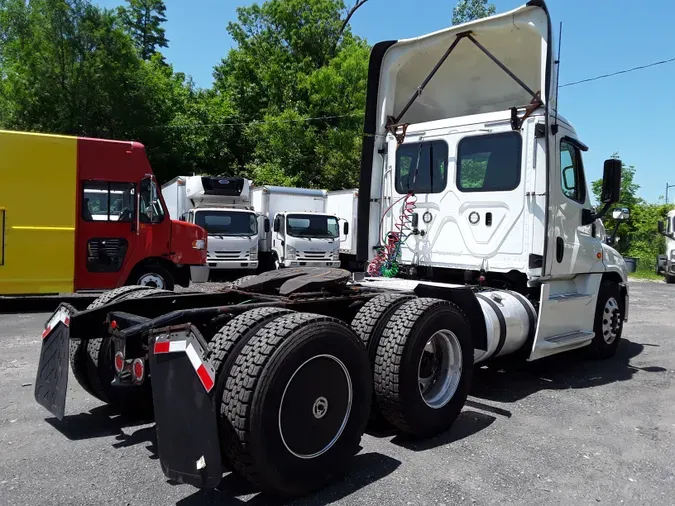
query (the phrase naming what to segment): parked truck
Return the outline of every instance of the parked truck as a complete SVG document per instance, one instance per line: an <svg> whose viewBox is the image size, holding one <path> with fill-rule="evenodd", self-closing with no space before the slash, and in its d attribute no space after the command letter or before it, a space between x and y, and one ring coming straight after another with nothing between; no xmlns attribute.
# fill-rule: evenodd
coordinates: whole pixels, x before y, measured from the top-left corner
<svg viewBox="0 0 675 506"><path fill-rule="evenodd" d="M675 282L675 210L672 210L667 213L666 221L658 221L658 231L665 239L665 254L657 256L657 274L663 275L667 283L671 284Z"/></svg>
<svg viewBox="0 0 675 506"><path fill-rule="evenodd" d="M596 235L600 218L620 196L621 162L605 161L600 211L592 207L581 158L586 149L569 122L558 115L551 21L544 1L534 0L516 10L411 39L378 43L372 49L369 66L358 210L357 259L368 262L368 275L351 275L342 269L290 268L250 277L225 291L207 294L160 294L135 300L113 293L95 309L78 313L63 305L46 323L35 390L36 399L59 419L64 416L67 368L60 353L74 338L103 343L114 351L116 374L111 374L120 396L133 396L145 386L146 403L154 405L159 461L167 478L199 487L215 487L228 467L263 489L282 496L301 496L330 482L349 464L368 422L382 421L412 437L429 437L449 429L461 411L472 383L473 364L505 358L531 360L579 348L599 359L614 356L628 315L629 293L624 259Z"/></svg>
<svg viewBox="0 0 675 506"><path fill-rule="evenodd" d="M0 294L41 294L104 290L131 284L145 285L165 289L173 289L175 283L186 286L190 283L190 266L204 265L206 255L206 233L198 226L170 219L143 147L140 143L5 131L0 131L0 267Z"/></svg>
<svg viewBox="0 0 675 506"><path fill-rule="evenodd" d="M326 191L322 190L273 186L267 185L256 187L252 191L251 199L254 209L273 223L271 232L261 239L260 250L261 259L265 265L278 269L289 267L310 266L340 267L339 255L341 224L344 233L349 233L349 224L344 221L340 224L338 217L325 211L326 201Z"/></svg>
<svg viewBox="0 0 675 506"><path fill-rule="evenodd" d="M352 271L363 271L364 264L356 260L357 247L358 221L358 188L351 189L332 191L327 192L326 208L326 212L333 214L345 223L349 224L343 238L340 238L340 260L342 268Z"/></svg>
<svg viewBox="0 0 675 506"><path fill-rule="evenodd" d="M162 192L172 218L199 225L208 232L207 257L207 265L210 270L222 270L255 271L258 267L259 240L269 229L269 222L265 219L259 227L259 215L254 211L250 200L251 182L243 178L196 176L178 176L162 186Z"/></svg>

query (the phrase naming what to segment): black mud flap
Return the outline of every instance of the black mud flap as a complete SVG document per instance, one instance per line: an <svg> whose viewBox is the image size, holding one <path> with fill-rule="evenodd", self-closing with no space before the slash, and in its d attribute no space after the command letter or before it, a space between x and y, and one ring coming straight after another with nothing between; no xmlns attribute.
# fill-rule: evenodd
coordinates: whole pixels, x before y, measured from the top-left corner
<svg viewBox="0 0 675 506"><path fill-rule="evenodd" d="M37 402L44 407L58 419L62 420L65 413L66 396L68 380L69 358L69 331L71 310L61 304L48 321L43 332L40 356L35 384L34 396Z"/></svg>
<svg viewBox="0 0 675 506"><path fill-rule="evenodd" d="M214 398L215 373L210 364L205 360L207 345L197 330L188 324L156 332L150 341L150 366L159 458L163 472L169 479L201 488L214 488L220 483L223 473L219 440L219 435Z"/></svg>

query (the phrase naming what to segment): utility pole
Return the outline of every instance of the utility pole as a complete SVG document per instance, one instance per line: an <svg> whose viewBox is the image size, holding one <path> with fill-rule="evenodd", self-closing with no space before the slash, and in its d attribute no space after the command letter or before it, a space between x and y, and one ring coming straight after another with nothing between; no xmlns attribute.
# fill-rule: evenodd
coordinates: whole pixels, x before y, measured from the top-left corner
<svg viewBox="0 0 675 506"><path fill-rule="evenodd" d="M675 184L671 185L670 186L667 182L666 184L665 199L665 203L667 206L668 202L668 194L669 188L674 187L675 187Z"/></svg>

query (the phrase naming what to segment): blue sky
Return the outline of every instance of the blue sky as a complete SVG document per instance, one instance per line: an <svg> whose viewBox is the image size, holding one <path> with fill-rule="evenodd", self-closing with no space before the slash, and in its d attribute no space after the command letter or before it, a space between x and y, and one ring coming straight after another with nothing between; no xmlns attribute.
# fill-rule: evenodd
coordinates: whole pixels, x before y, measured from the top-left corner
<svg viewBox="0 0 675 506"><path fill-rule="evenodd" d="M641 187L639 194L650 202L665 194L666 181L675 185L675 130L671 116L675 111L675 62L632 73L560 89L560 112L573 122L581 138L591 149L584 155L588 181L601 177L603 160L618 151L625 163L637 167L636 180ZM559 21L563 21L562 63L559 80L565 83L656 61L675 57L675 32L672 21L675 17L675 3L670 0L648 0L641 2L622 0L548 0L556 31ZM226 31L227 22L236 19L236 7L253 3L247 0L166 0L168 21L165 28L171 46L163 51L176 70L192 75L198 85L208 87L212 81L212 69L233 45ZM353 31L371 42L416 36L449 26L454 0L369 0L355 15L351 23ZM526 0L493 0L499 13L522 5ZM119 0L98 0L99 5L111 7L124 3ZM669 201L675 202L675 188L671 188Z"/></svg>

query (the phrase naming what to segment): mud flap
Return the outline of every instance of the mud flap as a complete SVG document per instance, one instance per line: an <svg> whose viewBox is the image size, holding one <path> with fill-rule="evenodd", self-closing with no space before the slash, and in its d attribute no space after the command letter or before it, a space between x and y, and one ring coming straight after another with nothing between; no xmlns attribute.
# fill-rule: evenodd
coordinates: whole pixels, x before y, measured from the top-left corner
<svg viewBox="0 0 675 506"><path fill-rule="evenodd" d="M65 413L66 396L68 381L69 359L69 330L71 313L67 307L60 305L48 321L42 335L42 340L40 356L35 384L34 396L37 402L44 407L58 419L62 420Z"/></svg>
<svg viewBox="0 0 675 506"><path fill-rule="evenodd" d="M159 458L163 472L171 480L201 488L215 488L220 482L223 474L214 394L215 372L205 359L207 346L200 334L194 327L187 325L157 332L150 342L150 366Z"/></svg>

